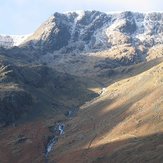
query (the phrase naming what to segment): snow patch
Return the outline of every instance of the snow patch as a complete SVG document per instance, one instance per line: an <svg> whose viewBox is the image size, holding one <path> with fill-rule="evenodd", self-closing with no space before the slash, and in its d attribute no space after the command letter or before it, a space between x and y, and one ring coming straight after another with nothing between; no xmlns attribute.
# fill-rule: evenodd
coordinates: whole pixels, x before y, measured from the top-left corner
<svg viewBox="0 0 163 163"><path fill-rule="evenodd" d="M76 11L77 15L78 15L76 19L78 21L82 19L85 15L85 11L79 10L80 11Z"/></svg>
<svg viewBox="0 0 163 163"><path fill-rule="evenodd" d="M10 35L13 40L13 46L18 46L28 38L31 34L26 34L28 35Z"/></svg>
<svg viewBox="0 0 163 163"><path fill-rule="evenodd" d="M0 46L6 48L10 48L14 46L18 46L26 40L31 34L25 35L7 35L1 34L0 37Z"/></svg>

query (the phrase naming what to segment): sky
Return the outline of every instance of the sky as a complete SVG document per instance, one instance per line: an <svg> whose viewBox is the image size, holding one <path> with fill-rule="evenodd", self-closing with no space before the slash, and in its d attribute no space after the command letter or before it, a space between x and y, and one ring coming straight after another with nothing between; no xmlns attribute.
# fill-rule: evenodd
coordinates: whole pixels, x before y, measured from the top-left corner
<svg viewBox="0 0 163 163"><path fill-rule="evenodd" d="M109 12L130 11L146 12L159 11L163 11L163 0L0 0L0 34L16 35L20 34L20 35L33 33L38 27L54 13L57 12L62 12L80 10L97 10L105 12Z"/></svg>

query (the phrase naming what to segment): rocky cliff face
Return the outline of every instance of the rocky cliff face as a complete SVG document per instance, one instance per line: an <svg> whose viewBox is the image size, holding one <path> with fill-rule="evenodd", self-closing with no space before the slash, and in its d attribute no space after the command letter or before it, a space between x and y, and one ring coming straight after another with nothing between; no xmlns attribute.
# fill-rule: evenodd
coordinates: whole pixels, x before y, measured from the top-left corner
<svg viewBox="0 0 163 163"><path fill-rule="evenodd" d="M142 45L147 47L151 47L157 44L163 44L163 29L162 25L163 21L163 13L143 13L125 12L113 14L108 14L97 11L81 11L79 12L71 12L62 14L60 13L56 13L52 16L43 24L39 28L33 35L26 40L27 44L34 46L37 48L41 48L47 51L53 52L58 50L63 49L63 52L72 52L73 50L82 51L90 51L107 49L116 46L127 44L129 44L135 47Z"/></svg>

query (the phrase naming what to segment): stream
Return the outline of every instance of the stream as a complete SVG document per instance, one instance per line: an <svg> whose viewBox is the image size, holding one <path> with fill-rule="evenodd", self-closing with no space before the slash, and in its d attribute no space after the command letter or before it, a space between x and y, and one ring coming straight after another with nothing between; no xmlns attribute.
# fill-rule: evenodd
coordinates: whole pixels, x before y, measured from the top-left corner
<svg viewBox="0 0 163 163"><path fill-rule="evenodd" d="M57 142L59 137L60 136L64 134L65 126L65 124L63 123L57 123L53 126L49 127L49 129L52 134L52 135L48 137L47 144L45 146L45 155L44 153L45 159L45 163L48 163L48 159L49 153L53 150L54 146Z"/></svg>

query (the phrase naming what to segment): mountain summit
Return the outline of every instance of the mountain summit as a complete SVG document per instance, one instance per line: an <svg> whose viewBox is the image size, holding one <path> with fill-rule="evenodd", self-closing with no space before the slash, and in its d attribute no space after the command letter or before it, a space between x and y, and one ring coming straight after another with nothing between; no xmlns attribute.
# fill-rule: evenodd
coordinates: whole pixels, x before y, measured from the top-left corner
<svg viewBox="0 0 163 163"><path fill-rule="evenodd" d="M163 13L159 13L155 12L151 13L136 13L128 11L120 13L111 14L107 14L102 12L96 11L80 11L78 12L56 13L52 16L37 29L32 36L31 36L26 40L27 44L52 52L64 48L66 52L71 52L72 50L85 51L89 50L90 51L107 49L116 46L127 44L137 47L141 45L148 47L163 43L163 26L162 28L163 20Z"/></svg>

